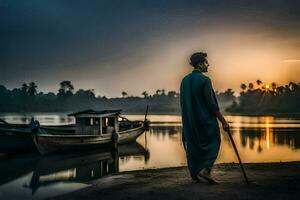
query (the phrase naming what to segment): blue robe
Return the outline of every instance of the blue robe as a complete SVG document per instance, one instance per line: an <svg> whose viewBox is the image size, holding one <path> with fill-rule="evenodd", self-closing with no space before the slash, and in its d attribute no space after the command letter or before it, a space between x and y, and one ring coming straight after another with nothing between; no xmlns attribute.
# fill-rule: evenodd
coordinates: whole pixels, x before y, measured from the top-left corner
<svg viewBox="0 0 300 200"><path fill-rule="evenodd" d="M180 100L182 116L183 132L183 141L186 145L186 149L188 168L190 172L191 176L195 176L204 168L211 169L217 157L220 146L220 131L215 113L220 110L216 98L210 79L197 70L195 70L183 78L180 88Z"/></svg>

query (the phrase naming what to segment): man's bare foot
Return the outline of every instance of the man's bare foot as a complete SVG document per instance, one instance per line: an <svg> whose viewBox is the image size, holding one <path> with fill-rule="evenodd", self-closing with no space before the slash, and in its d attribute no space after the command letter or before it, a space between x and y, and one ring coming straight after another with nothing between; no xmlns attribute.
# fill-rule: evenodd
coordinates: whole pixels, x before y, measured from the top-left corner
<svg viewBox="0 0 300 200"><path fill-rule="evenodd" d="M196 183L199 183L204 182L199 178L198 174L197 176L191 176L192 180Z"/></svg>
<svg viewBox="0 0 300 200"><path fill-rule="evenodd" d="M202 169L199 174L199 176L207 181L211 184L219 184L219 182L211 177L211 174L209 170L207 169Z"/></svg>

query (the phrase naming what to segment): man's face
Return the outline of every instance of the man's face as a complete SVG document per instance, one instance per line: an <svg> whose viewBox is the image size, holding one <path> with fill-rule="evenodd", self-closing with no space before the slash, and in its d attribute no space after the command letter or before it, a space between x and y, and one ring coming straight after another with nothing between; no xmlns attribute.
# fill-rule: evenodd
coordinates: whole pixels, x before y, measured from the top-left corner
<svg viewBox="0 0 300 200"><path fill-rule="evenodd" d="M201 64L201 68L202 72L207 72L208 70L209 64L207 59L204 59L206 60L202 63L204 64Z"/></svg>

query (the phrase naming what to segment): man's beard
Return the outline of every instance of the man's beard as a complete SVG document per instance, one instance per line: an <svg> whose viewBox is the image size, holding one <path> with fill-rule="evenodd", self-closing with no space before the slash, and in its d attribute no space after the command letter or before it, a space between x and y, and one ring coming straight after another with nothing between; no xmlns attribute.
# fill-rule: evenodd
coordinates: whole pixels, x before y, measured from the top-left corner
<svg viewBox="0 0 300 200"><path fill-rule="evenodd" d="M202 72L208 72L208 67L203 67L202 70Z"/></svg>

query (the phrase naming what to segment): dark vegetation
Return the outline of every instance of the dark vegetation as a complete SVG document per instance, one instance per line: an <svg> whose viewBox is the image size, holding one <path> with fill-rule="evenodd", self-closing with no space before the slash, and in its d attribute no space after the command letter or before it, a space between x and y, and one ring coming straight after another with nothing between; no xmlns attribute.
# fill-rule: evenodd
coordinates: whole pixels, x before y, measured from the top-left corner
<svg viewBox="0 0 300 200"><path fill-rule="evenodd" d="M278 86L276 83L266 84L257 79L256 84L250 83L248 85L244 84L241 84L242 91L237 101L234 101L232 105L227 108L226 111L231 113L248 114L254 115L259 114L300 114L300 83L296 83L292 82L286 85L282 85Z"/></svg>
<svg viewBox="0 0 300 200"><path fill-rule="evenodd" d="M147 105L149 105L151 114L180 114L179 95L176 91L166 91L163 89L158 89L155 94L150 94L146 91L142 92L141 96L130 96L124 91L120 94L123 96L116 98L108 98L104 96L96 96L94 90L86 90L80 89L76 90L70 81L61 81L57 94L52 92L46 93L39 91L36 83L32 82L28 84L24 83L21 87L10 90L0 84L0 112L68 112L86 109L122 109L124 113L130 113L143 114ZM255 84L251 83L247 84L241 84L242 91L239 97L235 97L233 89L228 89L223 92L216 92L220 107L222 111L226 111L230 113L247 114L251 114L296 113L300 112L300 85L292 82L284 86L277 86L274 82L270 86L263 83L258 79Z"/></svg>
<svg viewBox="0 0 300 200"><path fill-rule="evenodd" d="M116 98L108 98L104 96L96 96L93 90L86 90L80 89L75 91L74 87L70 81L62 81L59 86L58 92L56 94L52 92L46 93L39 91L36 83L32 82L28 84L24 83L20 88L15 88L11 90L0 84L0 112L65 112L76 111L86 109L121 109L126 113L137 113L141 114L145 112L147 104L150 106L150 112L160 114L180 114L179 95L176 91L166 91L163 89L158 89L155 94L150 94L146 91L142 92L140 96L130 96L124 91L120 94L123 96ZM233 91L229 90L219 94L220 100L229 104L234 100Z"/></svg>

